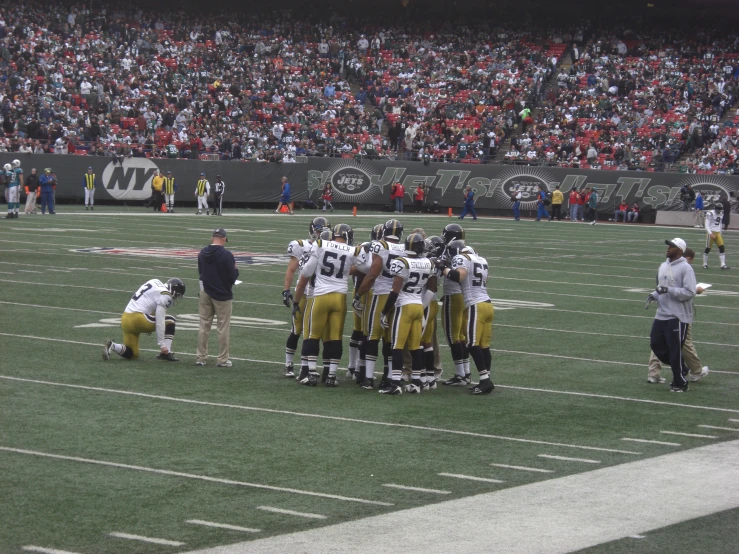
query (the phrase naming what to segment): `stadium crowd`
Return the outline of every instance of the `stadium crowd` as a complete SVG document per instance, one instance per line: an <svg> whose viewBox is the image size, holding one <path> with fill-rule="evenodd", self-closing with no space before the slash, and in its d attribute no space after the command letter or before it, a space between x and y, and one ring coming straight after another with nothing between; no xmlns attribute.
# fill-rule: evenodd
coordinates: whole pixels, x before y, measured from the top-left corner
<svg viewBox="0 0 739 554"><path fill-rule="evenodd" d="M461 27L448 23L433 29L417 24L356 25L336 16L315 24L286 12L242 17L230 13L193 16L182 11L126 10L111 2L68 5L24 0L5 9L0 20L0 151L142 157L180 157L291 163L303 156L357 156L482 163L493 160L501 143L511 139L506 161L586 167L646 169L668 167L684 152L690 153L686 170L734 170L738 143L735 126L718 126L719 119L736 100L739 40L733 36L710 43L703 37L642 36L626 33L602 36L582 27L540 29L522 25ZM569 69L559 68L566 57L574 62Z"/></svg>

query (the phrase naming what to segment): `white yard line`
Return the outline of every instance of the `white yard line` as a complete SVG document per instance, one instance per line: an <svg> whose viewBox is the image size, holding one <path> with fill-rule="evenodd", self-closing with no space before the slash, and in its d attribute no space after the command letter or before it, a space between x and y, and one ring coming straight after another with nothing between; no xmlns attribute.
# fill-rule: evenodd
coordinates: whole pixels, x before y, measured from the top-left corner
<svg viewBox="0 0 739 554"><path fill-rule="evenodd" d="M732 422L739 423L739 419L730 419L732 418L728 419L728 421Z"/></svg>
<svg viewBox="0 0 739 554"><path fill-rule="evenodd" d="M660 433L669 435L689 437L696 438L717 439L718 437L710 435L696 434L689 433L683 432L678 432L662 430L661 429Z"/></svg>
<svg viewBox="0 0 739 554"><path fill-rule="evenodd" d="M679 443L661 441L644 439L632 438L625 437L620 440L640 443L653 444L678 447L682 445Z"/></svg>
<svg viewBox="0 0 739 554"><path fill-rule="evenodd" d="M222 484L280 492L366 504L382 506L393 506L393 503L381 502L352 497L309 491L298 489L246 482L168 470L107 461L48 453L37 451L0 446L0 450L24 455L96 465L144 472L156 474L190 479Z"/></svg>
<svg viewBox="0 0 739 554"><path fill-rule="evenodd" d="M646 538L645 536L641 535L630 535L629 538L638 539L642 539Z"/></svg>
<svg viewBox="0 0 739 554"><path fill-rule="evenodd" d="M109 315L115 315L119 316L120 313L76 308L61 307L55 306L41 305L22 303L4 301L0 301L0 304L5 304L18 306L25 307L31 307L41 309L51 309L82 312Z"/></svg>
<svg viewBox="0 0 739 554"><path fill-rule="evenodd" d="M472 437L541 445L561 447L593 451L616 453L631 455L639 455L639 452L580 445L542 441L521 438L439 428L368 420L289 411L232 404L210 402L181 398L97 387L59 383L0 375L0 379L64 387L68 388L125 395L130 396L205 406L268 413L362 424L393 428L398 428L435 433L441 433Z"/></svg>
<svg viewBox="0 0 739 554"><path fill-rule="evenodd" d="M585 463L596 464L600 464L602 461L582 458L567 457L554 455L543 454L539 454L538 457L543 458L564 461L568 461Z"/></svg>
<svg viewBox="0 0 739 554"><path fill-rule="evenodd" d="M739 507L739 439L688 450L504 489L304 531L195 551L189 554L283 554L287 552L320 552L324 554L397 554L427 554L431 552L453 552L457 554L478 554L492 550L509 554L564 554L663 528ZM448 514L486 514L475 520L475 533ZM397 533L377 533L377 529L396 529L399 521L412 522L413 532L403 533L401 544ZM700 475L700 479L674 479L674 473L664 468L680 468L681 474Z"/></svg>
<svg viewBox="0 0 739 554"><path fill-rule="evenodd" d="M30 270L19 269L16 271L20 272L31 273L39 274L44 273L40 271Z"/></svg>
<svg viewBox="0 0 739 554"><path fill-rule="evenodd" d="M186 544L185 542L143 536L120 532L110 532L109 536L122 539L133 540L167 546L182 546Z"/></svg>
<svg viewBox="0 0 739 554"><path fill-rule="evenodd" d="M697 427L709 429L719 430L732 431L739 432L739 428L727 427L716 426L708 425L697 425Z"/></svg>
<svg viewBox="0 0 739 554"><path fill-rule="evenodd" d="M443 495L451 494L451 491L448 491L436 489L425 488L409 486L391 483L386 483L381 485L384 487L419 492Z"/></svg>
<svg viewBox="0 0 739 554"><path fill-rule="evenodd" d="M32 545L28 545L20 547L25 551L30 552L34 552L42 554L78 554L76 553L64 550L55 549L36 546Z"/></svg>
<svg viewBox="0 0 739 554"><path fill-rule="evenodd" d="M262 531L259 529L250 528L228 524L219 523L201 520L187 520L186 523L198 525L215 528L224 529L243 532L252 533L257 533Z"/></svg>
<svg viewBox="0 0 739 554"><path fill-rule="evenodd" d="M256 509L269 512L306 518L311 519L327 519L327 516L319 514L303 512L296 511L267 506L257 506Z"/></svg>
<svg viewBox="0 0 739 554"><path fill-rule="evenodd" d="M739 413L739 409L722 408L678 403L626 397L577 392L508 385L496 384L496 387L536 392L577 396L593 398L600 398L621 401L633 402L692 409L735 413ZM4 336L34 340L43 340L101 348L103 344L44 337L7 333L0 332L0 336ZM251 362L262 364L284 365L284 362L271 360L261 360L235 357L231 356L231 360ZM4 376L0 376L0 378L15 379L22 381L44 383L52 385L75 387L67 384L47 382ZM195 357L196 353L176 352L178 355ZM160 352L155 349L145 349L140 350L147 352ZM726 373L739 375L737 372L723 372L715 371L712 373ZM643 364L632 364L641 366Z"/></svg>
<svg viewBox="0 0 739 554"><path fill-rule="evenodd" d="M490 483L503 483L506 481L496 479L488 478L466 475L450 473L438 473L439 476L467 480L483 482Z"/></svg>
<svg viewBox="0 0 739 554"><path fill-rule="evenodd" d="M553 473L553 470L521 466L494 463L489 464L492 466L523 471L533 472L540 473Z"/></svg>

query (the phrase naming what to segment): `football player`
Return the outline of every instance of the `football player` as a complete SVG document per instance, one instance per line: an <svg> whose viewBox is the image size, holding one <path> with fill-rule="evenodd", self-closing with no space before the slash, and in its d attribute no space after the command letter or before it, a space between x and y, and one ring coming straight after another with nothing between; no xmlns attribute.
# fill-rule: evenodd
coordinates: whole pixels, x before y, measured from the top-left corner
<svg viewBox="0 0 739 554"><path fill-rule="evenodd" d="M342 336L346 314L346 297L348 289L348 280L352 266L358 266L361 272L367 273L370 259L368 252L362 248L353 246L353 230L349 225L339 224L334 227L331 241L317 240L311 249L309 258L303 266L296 290L293 306L293 313L300 311L300 304L309 281L314 288L314 298L308 312L307 336L303 342L302 353L308 360L309 376L304 384L314 386L318 383L317 364L320 338L324 338L324 356L330 359L329 373L325 382L326 386L333 387L337 386L336 372L342 356Z"/></svg>
<svg viewBox="0 0 739 554"><path fill-rule="evenodd" d="M406 386L405 391L411 393L421 393L423 385L421 378L424 370L424 358L421 343L424 311L423 298L427 283L432 276L434 267L432 261L422 256L426 248L425 240L420 233L412 233L407 237L404 247L407 255L394 259L391 263L390 272L393 276L392 287L384 306L380 320L381 326L385 329L391 328L392 356L391 382L384 388L379 389L381 394L397 395L402 394L401 382L403 349L407 347L410 352L412 360L411 375L411 383ZM435 292L435 285L425 293L433 296Z"/></svg>
<svg viewBox="0 0 739 554"><path fill-rule="evenodd" d="M380 317L393 285L393 275L390 271L393 260L405 256L405 246L400 243L403 233L403 226L398 220L392 219L383 224L382 239L373 241L371 245L372 260L370 269L354 296L354 303L361 302L362 297L367 294L364 312L364 327L367 338L365 349L366 365L365 371L366 375L373 376L379 351L379 340L383 338L383 355L385 362L383 377L380 387L385 388L391 371L393 362L391 358L391 333L381 327Z"/></svg>
<svg viewBox="0 0 739 554"><path fill-rule="evenodd" d="M184 297L186 288L182 280L174 277L164 283L156 279L149 280L140 287L133 295L121 317L121 325L124 336L123 344L116 343L111 340L106 341L102 356L104 360L109 360L111 351L128 360L139 358L139 334L156 332L157 343L160 348L158 359L173 362L180 361L172 354L172 342L175 334L176 318L172 315L167 314L167 310L178 300Z"/></svg>
<svg viewBox="0 0 739 554"><path fill-rule="evenodd" d="M495 388L490 378L491 364L490 343L494 313L492 302L487 292L488 266L487 260L476 254L472 248L459 245L454 241L448 245L448 255L445 261L440 263L445 280L461 284L464 301L466 320L466 334L467 346L478 370L480 382L469 390L471 394L489 394Z"/></svg>
<svg viewBox="0 0 739 554"><path fill-rule="evenodd" d="M452 386L465 386L470 383L469 353L465 345L464 302L461 286L456 282L444 278L443 285L442 316L442 323L455 367L455 376L442 383ZM447 247L454 243L457 250L464 246L465 231L459 224L448 224L442 232L442 238ZM437 274L440 278L444 276Z"/></svg>
<svg viewBox="0 0 739 554"><path fill-rule="evenodd" d="M350 352L347 378L353 377L359 385L365 388L374 388L374 375L366 375L366 343L367 337L364 325L364 310L367 304L369 293L367 292L353 302L354 322L353 331L349 341ZM361 244L361 248L371 249L372 242L381 239L384 225L379 223L373 227L370 234L370 241ZM360 273L353 276L354 282L354 291L357 292L365 276Z"/></svg>
<svg viewBox="0 0 739 554"><path fill-rule="evenodd" d="M722 237L722 229L724 216L723 211L724 209L722 203L717 202L712 210L706 212L705 217L705 228L707 232L706 245L703 257L703 268L708 270L708 255L714 242L719 247L719 257L722 271L730 269L726 264L724 241Z"/></svg>
<svg viewBox="0 0 739 554"><path fill-rule="evenodd" d="M433 289L431 295L423 294L424 307L423 332L421 342L424 354L425 377L423 390L436 389L436 360L438 356L438 343L435 339L437 326L436 321L438 310L438 302L436 298L437 274L429 278L427 285L427 290ZM446 246L442 238L437 236L433 236L426 239L426 254L433 262L443 257Z"/></svg>
<svg viewBox="0 0 739 554"><path fill-rule="evenodd" d="M20 205L20 191L23 186L23 171L20 167L21 163L17 158L10 164L5 164L4 168L6 175L7 186L6 193L6 197L8 205L8 211L6 219L17 219Z"/></svg>
<svg viewBox="0 0 739 554"><path fill-rule="evenodd" d="M293 296L290 292L294 276L299 267L300 260L309 250L312 245L324 229L330 229L330 222L324 217L315 217L309 225L309 240L293 240L288 244L287 252L290 257L284 279L282 297L283 302L286 307L291 307L293 302ZM308 296L307 294L301 301L300 310L293 315L291 331L286 343L286 358L284 374L286 378L295 377L293 361L303 327L303 317ZM307 359L304 364L307 368Z"/></svg>

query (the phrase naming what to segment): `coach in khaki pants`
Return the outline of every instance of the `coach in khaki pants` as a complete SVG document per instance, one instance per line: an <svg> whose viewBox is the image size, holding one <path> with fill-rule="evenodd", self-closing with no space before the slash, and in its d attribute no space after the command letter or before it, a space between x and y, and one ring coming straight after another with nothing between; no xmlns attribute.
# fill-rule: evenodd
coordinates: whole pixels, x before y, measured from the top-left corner
<svg viewBox="0 0 739 554"><path fill-rule="evenodd" d="M233 255L224 246L228 241L226 231L220 227L212 233L212 244L202 249L198 257L198 265L200 285L199 300L199 327L196 365L205 366L208 355L208 340L214 316L217 318L218 343L219 349L217 361L217 367L231 367L233 363L229 359L230 331L230 322L232 311L232 287L239 275Z"/></svg>

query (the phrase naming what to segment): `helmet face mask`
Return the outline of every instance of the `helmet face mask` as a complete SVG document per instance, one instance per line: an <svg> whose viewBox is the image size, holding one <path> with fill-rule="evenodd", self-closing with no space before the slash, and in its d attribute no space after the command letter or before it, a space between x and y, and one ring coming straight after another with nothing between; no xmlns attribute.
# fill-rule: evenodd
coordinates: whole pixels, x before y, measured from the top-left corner
<svg viewBox="0 0 739 554"><path fill-rule="evenodd" d="M465 236L465 232L461 225L454 223L446 225L442 233L442 238L447 245L454 240L464 240Z"/></svg>
<svg viewBox="0 0 739 554"><path fill-rule="evenodd" d="M447 244L446 249L446 257L450 260L461 253L466 248L464 240L453 240Z"/></svg>
<svg viewBox="0 0 739 554"><path fill-rule="evenodd" d="M403 234L403 227L402 223L395 219L391 219L384 224L383 235L382 235L384 240L393 239L399 242L402 238Z"/></svg>
<svg viewBox="0 0 739 554"><path fill-rule="evenodd" d="M324 229L330 229L330 224L326 217L319 217L313 219L309 226L309 233L311 238L315 239L319 238L319 236Z"/></svg>
<svg viewBox="0 0 739 554"><path fill-rule="evenodd" d="M167 288L172 295L175 301L180 299L184 297L186 290L185 284L181 279L177 278L170 278L166 283Z"/></svg>
<svg viewBox="0 0 739 554"><path fill-rule="evenodd" d="M426 248L426 242L423 236L419 233L411 233L406 239L405 244L405 248L407 253L413 253L418 256L420 256L425 252Z"/></svg>
<svg viewBox="0 0 739 554"><path fill-rule="evenodd" d="M352 228L346 224L339 224L334 227L333 232L333 239L340 238L344 239L348 245L353 245L353 239L354 237Z"/></svg>
<svg viewBox="0 0 739 554"><path fill-rule="evenodd" d="M427 255L431 258L441 258L444 254L446 249L446 245L441 237L437 236L433 236L426 239L426 251Z"/></svg>

